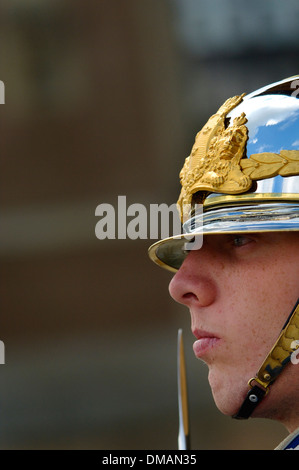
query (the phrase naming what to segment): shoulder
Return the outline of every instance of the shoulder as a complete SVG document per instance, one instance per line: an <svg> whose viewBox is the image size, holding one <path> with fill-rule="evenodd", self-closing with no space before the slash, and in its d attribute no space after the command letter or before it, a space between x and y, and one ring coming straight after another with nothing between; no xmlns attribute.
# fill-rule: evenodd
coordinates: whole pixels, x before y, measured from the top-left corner
<svg viewBox="0 0 299 470"><path fill-rule="evenodd" d="M275 450L299 450L299 428L297 428L294 432L290 434L287 438L283 440Z"/></svg>

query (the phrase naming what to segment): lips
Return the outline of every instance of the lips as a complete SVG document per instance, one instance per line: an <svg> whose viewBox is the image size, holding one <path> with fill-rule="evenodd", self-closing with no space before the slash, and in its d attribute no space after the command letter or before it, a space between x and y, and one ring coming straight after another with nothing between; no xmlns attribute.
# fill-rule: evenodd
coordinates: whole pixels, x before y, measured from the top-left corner
<svg viewBox="0 0 299 470"><path fill-rule="evenodd" d="M194 343L193 345L193 349L194 353L197 358L201 358L205 356L220 340L220 338L213 333L207 331L196 329L192 331L194 335L197 339Z"/></svg>

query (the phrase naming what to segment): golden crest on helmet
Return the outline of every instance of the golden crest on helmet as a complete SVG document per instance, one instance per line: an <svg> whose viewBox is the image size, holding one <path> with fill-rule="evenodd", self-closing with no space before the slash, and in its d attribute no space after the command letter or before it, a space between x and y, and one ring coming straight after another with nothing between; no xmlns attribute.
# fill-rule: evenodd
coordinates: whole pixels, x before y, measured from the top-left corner
<svg viewBox="0 0 299 470"><path fill-rule="evenodd" d="M246 145L248 138L247 119L245 113L240 114L231 123L226 115L243 100L244 94L227 100L211 118L197 135L191 153L186 159L180 174L180 179L182 187L178 202L178 206L183 223L189 217L191 204L202 203L210 192L235 195L247 192L251 188L253 180L257 180L269 178L279 175L285 177L299 174L299 150L281 150L279 154L268 152L246 155Z"/></svg>
<svg viewBox="0 0 299 470"><path fill-rule="evenodd" d="M233 123L227 126L227 114L241 102L244 95L229 98L210 119L197 135L190 155L185 161L185 163L180 173L180 179L182 188L178 203L179 209L183 220L188 215L191 202L194 194L201 191L204 199L208 192L218 192L230 194L237 194L242 193L250 189L252 182L251 178L242 172L240 165L240 161L244 155L246 144L248 137L248 131L246 125L247 120L244 113L234 119Z"/></svg>
<svg viewBox="0 0 299 470"><path fill-rule="evenodd" d="M253 180L268 178L278 175L283 176L290 176L299 174L299 150L281 150L279 154L268 152L253 154L247 159L242 160L240 163L243 173L250 177Z"/></svg>

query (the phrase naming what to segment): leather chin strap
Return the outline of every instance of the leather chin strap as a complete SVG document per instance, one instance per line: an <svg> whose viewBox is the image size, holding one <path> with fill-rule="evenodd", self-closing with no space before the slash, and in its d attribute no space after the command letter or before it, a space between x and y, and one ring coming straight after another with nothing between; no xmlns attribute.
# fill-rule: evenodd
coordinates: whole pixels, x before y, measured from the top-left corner
<svg viewBox="0 0 299 470"><path fill-rule="evenodd" d="M250 389L238 413L232 417L236 419L245 419L249 418L253 411L269 391L270 387L284 368L290 361L293 353L299 346L298 342L299 336L299 298L282 329L279 337L254 378L250 379L248 383L250 387Z"/></svg>

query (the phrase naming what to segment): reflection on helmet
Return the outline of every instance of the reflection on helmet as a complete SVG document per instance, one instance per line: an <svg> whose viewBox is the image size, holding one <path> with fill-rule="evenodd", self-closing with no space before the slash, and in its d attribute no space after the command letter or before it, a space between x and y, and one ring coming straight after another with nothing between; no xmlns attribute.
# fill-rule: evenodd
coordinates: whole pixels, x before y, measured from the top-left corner
<svg viewBox="0 0 299 470"><path fill-rule="evenodd" d="M274 231L299 230L299 76L294 76L258 90L248 95L237 96L226 101L197 135L190 155L186 160L180 174L182 188L178 203L181 219L184 224L184 233L200 236L204 234ZM184 247L186 240L179 235L155 243L149 250L149 255L152 260L168 270L175 271L179 268L185 257ZM203 214L196 215L196 204L203 204Z"/></svg>

